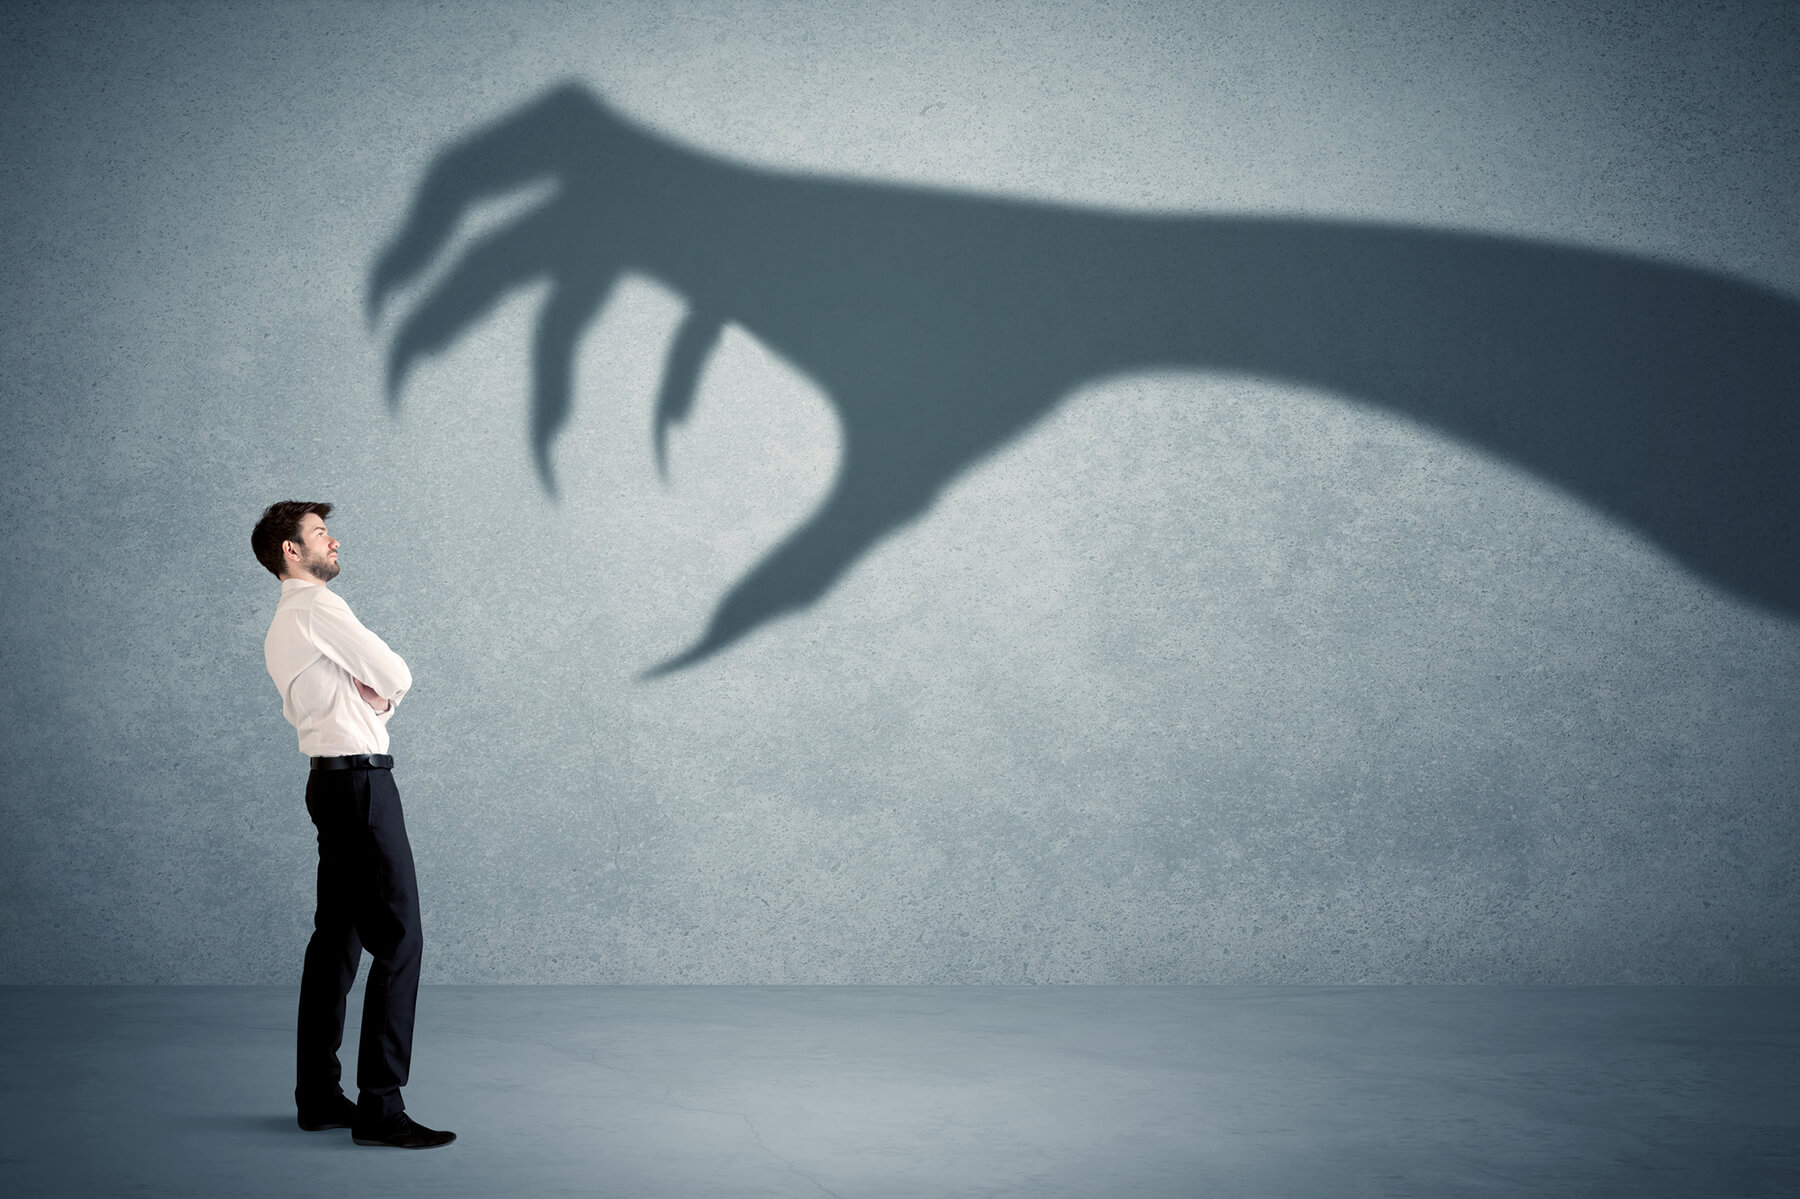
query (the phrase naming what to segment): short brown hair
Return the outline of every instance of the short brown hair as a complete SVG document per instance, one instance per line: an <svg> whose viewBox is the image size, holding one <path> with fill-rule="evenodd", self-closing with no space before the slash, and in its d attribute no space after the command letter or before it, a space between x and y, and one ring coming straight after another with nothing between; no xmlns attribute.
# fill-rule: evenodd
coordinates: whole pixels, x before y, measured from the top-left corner
<svg viewBox="0 0 1800 1199"><path fill-rule="evenodd" d="M281 501L270 505L264 512L252 531L251 545L258 562L279 579L284 575L287 566L281 545L286 541L301 542L300 523L305 514L314 513L324 520L333 511L330 503L302 501Z"/></svg>

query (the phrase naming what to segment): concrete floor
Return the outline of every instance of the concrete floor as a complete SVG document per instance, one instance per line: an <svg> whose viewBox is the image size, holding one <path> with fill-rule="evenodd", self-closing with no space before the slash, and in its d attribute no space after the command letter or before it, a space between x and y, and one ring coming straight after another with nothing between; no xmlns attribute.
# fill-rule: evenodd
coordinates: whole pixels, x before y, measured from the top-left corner
<svg viewBox="0 0 1800 1199"><path fill-rule="evenodd" d="M1800 988L766 988L428 987L422 994L409 1108L421 1122L458 1131L456 1145L424 1154L354 1147L347 1132L300 1133L290 1103L294 991L281 988L0 988L0 1194L8 1196L290 1196L361 1192L442 1196L1082 1196L1762 1196L1800 1193Z"/></svg>

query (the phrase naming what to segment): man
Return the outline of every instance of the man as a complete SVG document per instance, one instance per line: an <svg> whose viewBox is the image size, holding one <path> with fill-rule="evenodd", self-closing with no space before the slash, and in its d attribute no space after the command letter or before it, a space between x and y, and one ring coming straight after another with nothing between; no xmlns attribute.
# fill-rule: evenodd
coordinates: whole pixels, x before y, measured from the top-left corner
<svg viewBox="0 0 1800 1199"><path fill-rule="evenodd" d="M406 1116L400 1090L408 1079L422 943L414 865L392 774L386 723L412 681L405 662L361 623L327 585L339 574L339 544L326 530L329 503L285 501L270 505L252 531L252 546L258 561L281 581L281 597L265 641L265 664L282 697L284 715L298 730L300 751L312 760L305 804L318 833L319 857L315 929L305 953L298 1015L296 1100L299 1126L309 1131L350 1127L355 1144L421 1149L450 1144L455 1134L424 1128ZM338 1050L343 1034L347 999L364 947L374 958L367 981L357 1067L358 1099L354 1104L343 1094Z"/></svg>

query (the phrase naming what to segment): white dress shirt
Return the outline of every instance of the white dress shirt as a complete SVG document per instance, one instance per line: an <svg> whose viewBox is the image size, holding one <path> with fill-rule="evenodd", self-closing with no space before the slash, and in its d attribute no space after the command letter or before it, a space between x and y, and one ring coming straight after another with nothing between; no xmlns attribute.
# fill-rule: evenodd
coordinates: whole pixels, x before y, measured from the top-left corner
<svg viewBox="0 0 1800 1199"><path fill-rule="evenodd" d="M284 578L278 606L265 641L265 664L283 699L284 717L297 728L300 752L310 757L386 753L390 744L385 722L413 682L405 662L355 617L347 603L324 585ZM390 702L387 711L377 714L358 692L354 680L360 680Z"/></svg>

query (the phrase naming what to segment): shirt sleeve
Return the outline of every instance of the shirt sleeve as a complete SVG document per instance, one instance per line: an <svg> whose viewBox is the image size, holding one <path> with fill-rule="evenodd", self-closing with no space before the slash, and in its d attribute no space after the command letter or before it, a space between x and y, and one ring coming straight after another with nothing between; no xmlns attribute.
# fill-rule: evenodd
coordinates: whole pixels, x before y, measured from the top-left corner
<svg viewBox="0 0 1800 1199"><path fill-rule="evenodd" d="M312 639L323 654L396 706L412 685L412 676L403 659L388 647L382 639L361 625L344 600L327 591L312 605L310 627Z"/></svg>

